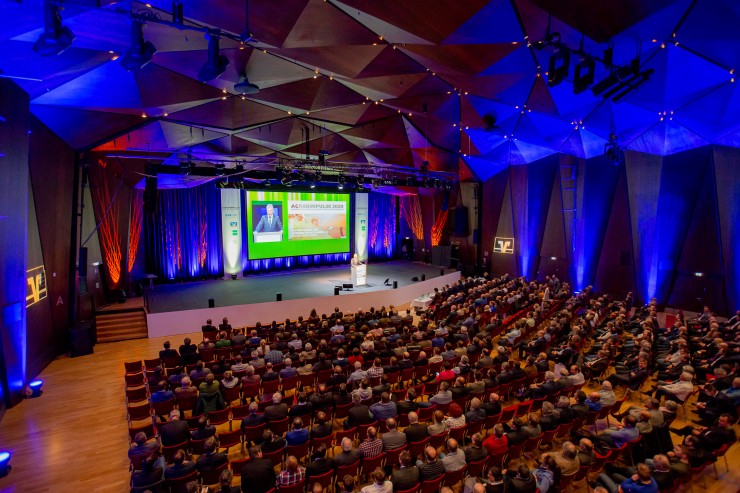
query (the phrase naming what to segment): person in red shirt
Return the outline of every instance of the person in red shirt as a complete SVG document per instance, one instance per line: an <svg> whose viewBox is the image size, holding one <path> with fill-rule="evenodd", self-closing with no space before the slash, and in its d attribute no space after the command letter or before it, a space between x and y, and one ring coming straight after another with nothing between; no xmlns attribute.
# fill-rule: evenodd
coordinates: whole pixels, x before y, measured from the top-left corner
<svg viewBox="0 0 740 493"><path fill-rule="evenodd" d="M482 444L488 451L490 455L505 453L508 449L508 439L504 432L504 427L500 424L494 425L494 433L484 440Z"/></svg>

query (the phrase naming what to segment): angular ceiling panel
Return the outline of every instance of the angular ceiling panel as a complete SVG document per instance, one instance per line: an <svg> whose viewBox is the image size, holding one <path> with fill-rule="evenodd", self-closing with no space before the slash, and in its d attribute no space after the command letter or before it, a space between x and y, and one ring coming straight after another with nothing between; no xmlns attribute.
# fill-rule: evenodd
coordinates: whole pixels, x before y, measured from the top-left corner
<svg viewBox="0 0 740 493"><path fill-rule="evenodd" d="M740 7L736 0L646 0L553 2L549 0L388 1L346 0L182 0L184 23L172 24L172 0L126 1L95 8L86 0L65 1L61 22L76 34L71 47L58 56L41 57L32 47L44 29L41 0L5 1L0 19L0 75L12 78L31 95L33 112L75 148L98 146L104 150L147 149L176 158L194 149L209 155L304 156L306 138L312 160L318 150L329 147L330 159L419 167L425 159L436 169L482 178L493 176L482 163L521 165L557 152L588 158L600 155L612 134L622 147L663 155L714 143L740 147L740 96L734 78L740 67ZM614 47L614 64L625 65L639 53L642 70L654 70L649 80L617 103L586 92L573 93L574 67L583 53L602 59L608 45ZM131 44L131 13L145 19L144 36L158 51L144 69L128 72L119 63ZM549 27L573 52L565 81L551 88L546 81L554 47L541 45ZM229 63L222 75L203 84L197 76L208 57L207 31L221 36L220 48ZM260 91L242 97L233 86L246 76ZM601 62L596 64L595 82L607 78L609 71ZM239 37L248 30L253 39L242 45Z"/></svg>

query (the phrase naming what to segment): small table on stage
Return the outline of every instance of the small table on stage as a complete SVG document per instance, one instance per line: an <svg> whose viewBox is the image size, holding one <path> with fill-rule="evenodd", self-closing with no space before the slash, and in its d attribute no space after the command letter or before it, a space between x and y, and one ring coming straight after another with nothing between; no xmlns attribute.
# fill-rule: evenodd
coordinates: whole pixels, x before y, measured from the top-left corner
<svg viewBox="0 0 740 493"><path fill-rule="evenodd" d="M430 296L425 295L415 299L411 303L411 308L415 308L419 310L424 310L430 306L433 300Z"/></svg>
<svg viewBox="0 0 740 493"><path fill-rule="evenodd" d="M280 230L280 232L253 232L254 238L254 243L273 242L277 242L282 241L283 234Z"/></svg>
<svg viewBox="0 0 740 493"><path fill-rule="evenodd" d="M143 277L149 280L149 288L151 289L155 288L154 287L153 283L154 279L158 278L158 276L153 274L147 274Z"/></svg>

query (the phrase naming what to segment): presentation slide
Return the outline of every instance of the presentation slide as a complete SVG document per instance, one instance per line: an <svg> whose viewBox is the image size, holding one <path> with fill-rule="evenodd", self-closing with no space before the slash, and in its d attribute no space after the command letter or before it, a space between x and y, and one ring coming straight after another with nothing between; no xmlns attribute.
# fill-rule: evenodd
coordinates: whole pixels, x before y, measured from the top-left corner
<svg viewBox="0 0 740 493"><path fill-rule="evenodd" d="M348 252L350 247L349 238L349 220L350 198L349 194L292 192L246 191L246 228L248 239L248 258L252 260L281 257Z"/></svg>

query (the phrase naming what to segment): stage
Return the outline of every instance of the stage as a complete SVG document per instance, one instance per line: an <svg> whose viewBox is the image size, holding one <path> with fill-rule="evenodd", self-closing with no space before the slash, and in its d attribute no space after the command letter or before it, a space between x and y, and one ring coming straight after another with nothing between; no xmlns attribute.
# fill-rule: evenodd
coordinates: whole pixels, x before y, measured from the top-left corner
<svg viewBox="0 0 740 493"><path fill-rule="evenodd" d="M414 262L395 261L368 265L367 285L341 291L339 296L334 296L334 287L350 282L350 266L335 266L250 276L242 278L158 286L147 290L147 320L149 337L189 333L199 328L209 317L216 323L227 316L234 327L307 315L313 307L321 314L331 312L336 305L342 310L405 304L422 295L459 279L459 272L447 269L442 277L440 267ZM214 299L215 308L208 308L208 299ZM276 293L282 293L282 301L276 301ZM427 280L417 282L411 280L415 277L420 280L423 275ZM394 280L399 284L397 289L391 288ZM388 278L391 286L383 284Z"/></svg>

